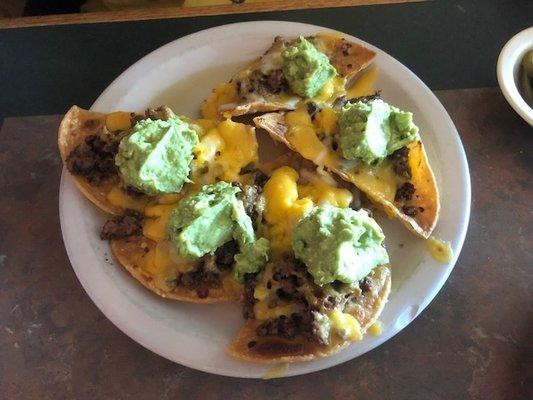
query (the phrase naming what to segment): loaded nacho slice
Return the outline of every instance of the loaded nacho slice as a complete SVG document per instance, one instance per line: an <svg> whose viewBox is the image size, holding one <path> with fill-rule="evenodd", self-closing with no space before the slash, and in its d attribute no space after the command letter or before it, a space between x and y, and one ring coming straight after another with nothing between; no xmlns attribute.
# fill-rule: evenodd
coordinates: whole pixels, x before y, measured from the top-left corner
<svg viewBox="0 0 533 400"><path fill-rule="evenodd" d="M191 191L174 204L151 204L145 208L144 215L129 213L106 222L101 233L102 238L110 240L111 248L119 263L135 278L150 290L161 296L173 299L198 303L210 303L240 299L244 273L259 271L267 260L269 241L256 235L254 226L261 210L258 193L261 174L252 173L247 177L249 184L232 184L222 181L201 186L198 191Z"/></svg>
<svg viewBox="0 0 533 400"><path fill-rule="evenodd" d="M243 314L246 321L229 350L230 355L249 361L267 363L304 361L329 355L352 342L360 340L368 328L378 317L388 297L391 280L388 255L382 244L384 237L380 228L364 209L359 209L359 202L352 192L341 186L326 171L303 168L297 171L287 165L273 170L262 191L265 207L258 231L270 241L269 257L264 269L245 274Z"/></svg>
<svg viewBox="0 0 533 400"><path fill-rule="evenodd" d="M327 102L332 101L345 92L346 85L352 77L371 63L375 56L373 51L343 38L339 34L323 33L314 36L300 37L294 40L276 37L272 45L264 54L245 68L235 74L229 83L219 85L202 104L203 117L212 119L222 116L235 116L254 113L294 109L301 99L310 99Z"/></svg>
<svg viewBox="0 0 533 400"><path fill-rule="evenodd" d="M342 96L333 105L311 102L301 102L294 111L263 114L253 119L257 127L265 129L273 139L285 143L288 147L314 163L335 173L361 190L374 202L382 207L389 216L399 218L412 232L425 238L429 237L437 221L440 206L437 185L421 141L418 128L413 122L413 115L388 104L381 99L379 94L362 97L348 101Z"/></svg>
<svg viewBox="0 0 533 400"><path fill-rule="evenodd" d="M65 116L60 125L58 135L58 144L63 162L77 186L84 195L101 209L113 214L121 214L127 209L142 211L148 203L162 197L179 193L185 184L191 181L193 153L203 132L203 128L187 118L176 116L170 108L163 106L157 109L148 109L145 115L125 112L115 112L108 114L92 112L73 106Z"/></svg>

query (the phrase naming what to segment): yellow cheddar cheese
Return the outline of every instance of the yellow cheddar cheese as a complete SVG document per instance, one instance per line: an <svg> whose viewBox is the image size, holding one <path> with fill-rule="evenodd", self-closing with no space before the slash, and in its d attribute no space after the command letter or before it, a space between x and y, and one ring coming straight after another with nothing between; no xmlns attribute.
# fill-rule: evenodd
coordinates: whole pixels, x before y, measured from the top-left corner
<svg viewBox="0 0 533 400"><path fill-rule="evenodd" d="M106 128L111 132L119 131L124 130L128 130L131 126L131 114L127 112L119 111L108 114L106 118Z"/></svg>
<svg viewBox="0 0 533 400"><path fill-rule="evenodd" d="M316 132L315 127L305 107L301 106L297 110L287 113L285 119L288 127L287 138L293 148L304 157L312 161L316 164L320 166L326 165L330 168L336 168L339 163L339 156L318 139Z"/></svg>
<svg viewBox="0 0 533 400"><path fill-rule="evenodd" d="M237 101L237 92L236 87L234 83L224 83L217 86L213 91L209 97L202 103L201 108L202 116L208 119L215 120L220 119L219 110L220 106L223 104L233 103Z"/></svg>
<svg viewBox="0 0 533 400"><path fill-rule="evenodd" d="M332 102L339 97L345 94L346 79L338 75L328 79L324 84L320 91L313 99L313 100L321 102Z"/></svg>
<svg viewBox="0 0 533 400"><path fill-rule="evenodd" d="M271 240L271 248L275 251L282 251L289 250L291 246L291 233L294 227L307 211L313 207L313 201L310 198L298 199L298 190L297 181L299 177L298 173L292 168L285 166L274 171L264 187L263 192L266 202L264 217L268 225L266 236Z"/></svg>
<svg viewBox="0 0 533 400"><path fill-rule="evenodd" d="M219 124L217 129L224 142L224 146L221 151L221 154L216 161L224 167L224 172L222 179L228 181L232 181L238 178L240 170L245 166L253 162L257 162L258 158L258 145L255 133L255 129L247 125L234 122L230 119L228 119Z"/></svg>
<svg viewBox="0 0 533 400"><path fill-rule="evenodd" d="M379 71L377 67L372 67L364 72L356 79L354 83L347 91L347 95L348 99L352 99L364 96L368 96L375 93L375 82L377 78Z"/></svg>
<svg viewBox="0 0 533 400"><path fill-rule="evenodd" d="M168 238L168 234L166 230L166 225L171 212L174 208L176 204L165 205L150 205L145 208L145 214L147 218L144 220L143 227L143 235L155 241L161 241Z"/></svg>
<svg viewBox="0 0 533 400"><path fill-rule="evenodd" d="M148 201L145 197L136 198L129 196L122 190L117 186L116 186L111 189L107 195L107 199L112 205L126 209L131 209L139 211L143 211Z"/></svg>
<svg viewBox="0 0 533 400"><path fill-rule="evenodd" d="M194 162L196 170L207 166L208 181L214 181L216 177L226 181L236 181L240 179L239 173L244 166L258 161L258 145L254 128L247 125L233 122L230 118L221 122L215 127L210 129L205 136L201 138L200 142L194 151L196 158Z"/></svg>
<svg viewBox="0 0 533 400"><path fill-rule="evenodd" d="M349 314L340 312L339 310L334 310L328 314L330 324L331 332L336 334L342 338L346 340L355 341L361 340L363 336L360 325L356 319L356 318Z"/></svg>
<svg viewBox="0 0 533 400"><path fill-rule="evenodd" d="M313 122L316 132L322 133L326 135L331 136L337 134L339 129L338 122L338 117L335 111L331 108L328 107L323 109L315 115Z"/></svg>
<svg viewBox="0 0 533 400"><path fill-rule="evenodd" d="M374 200L381 199L385 199L386 201L393 202L398 185L405 180L394 173L392 164L389 160L377 165L378 166L365 165L361 166L357 171L353 171L349 173L350 178L356 185L360 189L366 193Z"/></svg>
<svg viewBox="0 0 533 400"><path fill-rule="evenodd" d="M300 196L309 197L316 204L323 204L327 203L336 207L345 208L349 206L353 199L353 195L349 190L332 186L321 179L316 178L309 185L302 185L298 187Z"/></svg>

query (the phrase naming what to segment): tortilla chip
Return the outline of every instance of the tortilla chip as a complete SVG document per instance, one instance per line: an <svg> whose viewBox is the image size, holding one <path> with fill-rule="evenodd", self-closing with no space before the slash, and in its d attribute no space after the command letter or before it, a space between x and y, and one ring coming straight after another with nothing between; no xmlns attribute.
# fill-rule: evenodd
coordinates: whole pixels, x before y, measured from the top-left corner
<svg viewBox="0 0 533 400"><path fill-rule="evenodd" d="M324 165L345 180L352 183L369 197L371 201L381 206L388 215L399 219L411 232L424 238L429 238L437 222L440 208L439 194L435 178L428 161L422 142L418 141L409 146L409 164L411 168L412 177L409 181L416 187L416 195L409 204L424 210L413 216L406 215L402 209L402 204L395 201L390 201L363 180L358 178L356 174L350 173L335 166ZM292 150L296 151L286 137L288 129L285 120L285 112L263 114L253 119L256 126L265 129L273 139L283 143Z"/></svg>
<svg viewBox="0 0 533 400"><path fill-rule="evenodd" d="M218 104L220 113L225 117L232 117L241 115L294 109L296 105L301 98L291 92L287 93L271 94L261 99L255 99L239 103L236 93L235 83L247 77L254 71L258 69L264 64L266 59L273 54L281 52L289 41L280 37L276 37L272 45L263 55L235 74L230 83L233 83L232 92L235 96L234 102ZM336 34L318 34L307 38L322 52L327 55L331 63L336 69L339 75L345 77L348 82L359 72L368 66L375 57L375 52L365 47L347 40ZM202 109L205 117L206 110ZM218 96L215 92L212 96ZM213 101L210 97L207 101Z"/></svg>
<svg viewBox="0 0 533 400"><path fill-rule="evenodd" d="M232 279L225 280L223 286L216 288L209 288L208 296L204 298L199 298L196 291L179 286L172 288L162 281L157 279L153 274L142 268L143 260L150 252L155 250L156 242L142 236L132 237L112 240L110 244L112 252L120 264L138 281L144 286L151 291L162 297L170 299L203 304L215 303L227 301L234 301L240 299L242 292L242 286Z"/></svg>
<svg viewBox="0 0 533 400"><path fill-rule="evenodd" d="M85 110L76 106L72 106L70 110L66 113L60 124L58 132L58 145L61 157L66 170L66 161L69 154L90 135L98 134L105 124L107 114ZM83 195L102 210L115 215L120 215L124 213L124 208L114 205L109 201L107 196L112 189L118 187L120 180L118 177L107 180L97 185L89 183L84 177L71 174L70 175L76 185ZM135 203L135 198L131 200Z"/></svg>
<svg viewBox="0 0 533 400"><path fill-rule="evenodd" d="M298 362L307 361L328 356L337 352L352 343L335 336L329 345L323 345L310 341L303 337L298 337L293 340L274 337L258 337L255 329L264 321L252 320L247 320L228 350L229 354L234 357L247 361L261 363L267 363ZM356 318L364 332L378 319L389 296L391 285L391 272L388 266L378 266L368 278L373 289L369 292L361 294L361 299L353 310L347 311Z"/></svg>

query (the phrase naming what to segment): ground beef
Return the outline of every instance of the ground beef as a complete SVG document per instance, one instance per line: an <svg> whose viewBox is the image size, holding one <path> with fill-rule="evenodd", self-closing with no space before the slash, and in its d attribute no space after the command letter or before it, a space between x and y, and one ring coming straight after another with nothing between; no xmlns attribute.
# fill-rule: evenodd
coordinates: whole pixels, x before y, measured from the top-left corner
<svg viewBox="0 0 533 400"><path fill-rule="evenodd" d="M376 91L375 93L371 95L363 96L355 98L348 100L352 103L355 103L360 101L366 103L379 99L381 99L381 91Z"/></svg>
<svg viewBox="0 0 533 400"><path fill-rule="evenodd" d="M368 292L372 290L372 282L367 276L360 281L359 282L359 286L362 292L364 293Z"/></svg>
<svg viewBox="0 0 533 400"><path fill-rule="evenodd" d="M412 199L412 197L415 192L415 187L412 183L408 182L404 183L398 187L395 196L395 201L398 202L408 201Z"/></svg>
<svg viewBox="0 0 533 400"><path fill-rule="evenodd" d="M244 287L243 310L243 317L246 319L252 319L255 317L254 312L254 306L257 301L254 296L254 293L256 285L256 274L245 274L244 279Z"/></svg>
<svg viewBox="0 0 533 400"><path fill-rule="evenodd" d="M277 69L272 71L267 74L265 82L266 86L271 93L275 94L279 93L287 88L287 83L281 69Z"/></svg>
<svg viewBox="0 0 533 400"><path fill-rule="evenodd" d="M97 135L90 135L85 138L84 142L77 146L68 156L66 162L68 170L73 174L85 177L89 183L96 185L113 176L117 176L117 169L114 162L114 158L118 150L118 142L110 138L102 138Z"/></svg>
<svg viewBox="0 0 533 400"><path fill-rule="evenodd" d="M268 181L269 177L259 169L255 169L251 172L254 174L254 184L261 188L262 189L267 181Z"/></svg>
<svg viewBox="0 0 533 400"><path fill-rule="evenodd" d="M133 210L127 210L124 215L115 217L105 223L101 231L100 236L102 240L109 240L132 236L137 236L142 234L142 214Z"/></svg>
<svg viewBox="0 0 533 400"><path fill-rule="evenodd" d="M298 313L294 313L289 316L281 316L277 318L267 320L261 324L256 329L256 333L259 337L274 336L278 336L290 340L296 338L296 336L301 335L320 344L328 344L329 330L325 326L326 319L323 314L308 309Z"/></svg>
<svg viewBox="0 0 533 400"><path fill-rule="evenodd" d="M169 107L165 106L161 106L159 107L154 109L152 108L148 108L145 112L146 119L147 118L149 118L153 120L168 120L168 119L176 117L176 116L173 111Z"/></svg>
<svg viewBox="0 0 533 400"><path fill-rule="evenodd" d="M419 212L423 212L425 208L421 207L413 206L410 205L406 205L402 207L402 211L405 215L413 217L417 215L418 215Z"/></svg>
<svg viewBox="0 0 533 400"><path fill-rule="evenodd" d="M221 286L220 275L216 272L204 269L202 262L197 269L181 274L177 282L177 284L182 286L190 290L195 290L198 297L201 298L206 298L209 294L209 289Z"/></svg>
<svg viewBox="0 0 533 400"><path fill-rule="evenodd" d="M235 240L231 240L220 247L215 251L214 256L215 263L217 268L222 271L225 270L229 270L233 266L234 262L234 257L239 251L239 245Z"/></svg>
<svg viewBox="0 0 533 400"><path fill-rule="evenodd" d="M124 192L129 196L137 198L143 196L144 194L143 192L136 188L128 185L124 188Z"/></svg>
<svg viewBox="0 0 533 400"><path fill-rule="evenodd" d="M281 69L277 69L269 72L270 73L265 74L259 70L253 71L247 79L242 81L237 82L237 87L240 97L244 99L251 93L253 93L264 97L265 96L274 94L278 94L286 90L288 86L282 71Z"/></svg>
<svg viewBox="0 0 533 400"><path fill-rule="evenodd" d="M131 113L130 116L130 123L132 127L136 125L139 122L145 119L146 119L145 115L138 114L134 113Z"/></svg>
<svg viewBox="0 0 533 400"><path fill-rule="evenodd" d="M316 115L320 110L320 108L315 102L311 101L306 104L307 110L308 113L312 120L314 119Z"/></svg>
<svg viewBox="0 0 533 400"><path fill-rule="evenodd" d="M394 152L389 156L393 163L393 169L396 174L404 178L409 179L412 177L411 170L408 161L409 153L409 149L406 147L402 147Z"/></svg>

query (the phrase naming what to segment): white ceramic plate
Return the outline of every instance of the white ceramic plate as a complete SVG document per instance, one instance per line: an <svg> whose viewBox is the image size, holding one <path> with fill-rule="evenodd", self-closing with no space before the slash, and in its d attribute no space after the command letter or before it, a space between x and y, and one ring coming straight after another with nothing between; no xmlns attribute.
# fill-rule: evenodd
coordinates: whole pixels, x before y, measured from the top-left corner
<svg viewBox="0 0 533 400"><path fill-rule="evenodd" d="M143 288L112 260L108 244L99 239L98 233L105 219L104 215L82 197L64 170L60 190L60 216L65 246L76 274L92 300L119 329L145 347L162 356L189 367L218 374L240 377L261 377L272 367L241 362L226 355L226 349L243 322L238 304L224 304L208 306L181 303L160 298ZM377 87L382 89L385 99L402 108L413 111L438 182L442 201L441 216L435 232L436 236L450 242L455 258L447 265L438 264L425 250L424 242L410 234L399 222L383 218L379 220L387 236L386 242L391 258L393 274L393 288L388 302L380 319L385 327L381 336L368 336L362 341L353 344L338 354L324 359L291 365L286 375L298 375L327 368L357 357L381 344L406 327L433 299L450 274L464 240L470 212L470 182L467 162L458 133L444 108L428 88L403 65L382 51L346 34L350 39L373 48L377 53L376 65L381 69ZM107 112L115 110L141 111L150 106L168 104L180 113L196 117L201 102L215 85L228 80L236 68L262 54L276 35L291 37L312 34L329 29L300 23L265 21L226 25L196 33L167 44L138 61L117 78L94 103L92 110ZM260 138L262 156L281 151L281 146L274 147L267 138Z"/></svg>

